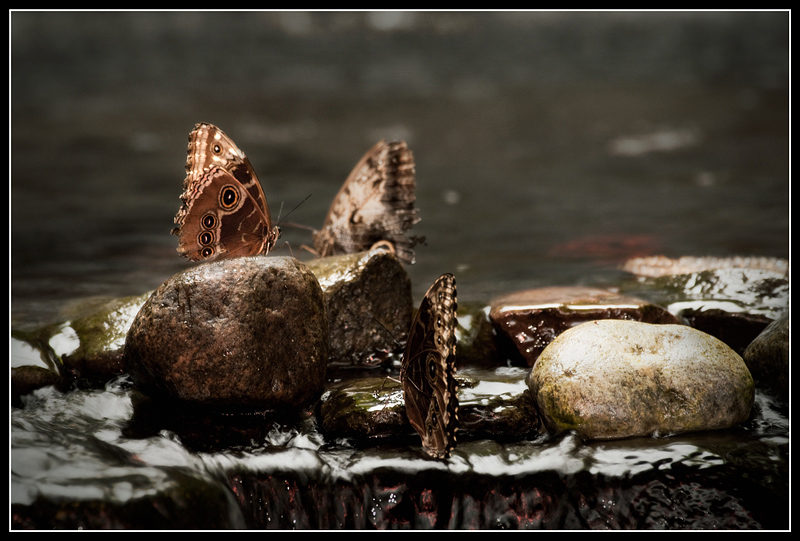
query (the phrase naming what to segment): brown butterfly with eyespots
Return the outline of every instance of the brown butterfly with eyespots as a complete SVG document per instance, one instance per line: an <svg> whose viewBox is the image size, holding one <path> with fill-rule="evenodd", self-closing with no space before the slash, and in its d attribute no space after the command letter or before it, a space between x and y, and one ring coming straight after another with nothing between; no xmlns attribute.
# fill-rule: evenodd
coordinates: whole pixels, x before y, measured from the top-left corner
<svg viewBox="0 0 800 541"><path fill-rule="evenodd" d="M413 154L404 141L389 142L381 140L365 153L351 172L331 204L322 228L312 234L314 250L320 257L365 251L378 244L388 244L400 259L408 263L414 263L413 246L424 239L416 237L408 238L404 233L420 220L415 207L415 164Z"/></svg>
<svg viewBox="0 0 800 541"><path fill-rule="evenodd" d="M213 124L199 123L190 134L186 165L187 175L183 183L182 205L174 220L177 225L171 233L179 237L178 253L194 261L210 261L220 257L228 258L268 253L274 246L280 235L280 229L273 224L265 195L250 161L228 136Z"/></svg>
<svg viewBox="0 0 800 541"><path fill-rule="evenodd" d="M459 425L457 387L455 368L457 309L456 283L453 275L448 273L441 276L429 289L423 299L412 323L401 367L400 380L402 385L406 414L410 423L421 437L423 449L434 458L447 458L456 444L455 433Z"/></svg>

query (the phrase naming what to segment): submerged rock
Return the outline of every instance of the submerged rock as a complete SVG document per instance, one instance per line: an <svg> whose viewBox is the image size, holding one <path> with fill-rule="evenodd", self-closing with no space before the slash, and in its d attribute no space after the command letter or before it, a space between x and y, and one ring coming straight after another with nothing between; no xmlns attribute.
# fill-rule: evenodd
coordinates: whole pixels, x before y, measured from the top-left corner
<svg viewBox="0 0 800 541"><path fill-rule="evenodd" d="M419 445L419 438L406 417L402 389L397 381L384 377L369 376L338 381L329 386L319 405L320 430L329 439L344 439L364 445L391 441L414 447ZM534 401L524 381L526 371L519 368L470 368L458 372L459 424L457 438L458 442L480 438L489 438L499 441L517 441L539 433L539 421Z"/></svg>
<svg viewBox="0 0 800 541"><path fill-rule="evenodd" d="M375 357L378 365L386 353L398 349L398 344L405 343L410 325L413 307L410 278L399 259L387 250L375 249L367 252L334 256L312 260L307 263L316 276L324 293L328 318L330 364L337 366L360 366L372 364Z"/></svg>
<svg viewBox="0 0 800 541"><path fill-rule="evenodd" d="M788 307L789 295L788 264L786 260L771 258L705 258L685 257L674 259L655 257L635 259L627 262L623 269L638 275L635 284L624 285L623 289L630 294L642 296L666 307L670 312L690 325L723 341L741 355L748 344Z"/></svg>
<svg viewBox="0 0 800 541"><path fill-rule="evenodd" d="M622 266L623 270L642 276L654 277L696 273L708 270L729 268L748 269L760 269L783 274L788 274L788 261L783 259L766 257L702 257L686 256L678 258L669 258L665 256L652 256L628 259Z"/></svg>
<svg viewBox="0 0 800 541"><path fill-rule="evenodd" d="M764 330L745 350L743 357L751 373L756 380L785 397L789 395L789 316L788 311L768 326Z"/></svg>
<svg viewBox="0 0 800 541"><path fill-rule="evenodd" d="M574 430L584 439L601 439L670 434L730 427L743 422L748 418L754 399L753 378L740 356L716 338L686 326L676 325L653 325L630 321L602 320L583 324L564 332L547 347L530 373L529 384L546 427L552 433Z"/></svg>
<svg viewBox="0 0 800 541"><path fill-rule="evenodd" d="M643 300L603 289L582 287L547 287L516 292L496 299L492 301L489 317L505 336L511 340L529 367L533 366L540 354L553 339L566 330L586 321L605 319L622 319L653 323L678 324L678 320L663 308Z"/></svg>
<svg viewBox="0 0 800 541"><path fill-rule="evenodd" d="M345 439L361 444L378 441L408 437L414 432L405 415L404 406L398 383L384 377L369 376L358 378L352 378L336 382L328 386L319 403L318 412L320 430L330 440Z"/></svg>
<svg viewBox="0 0 800 541"><path fill-rule="evenodd" d="M773 320L769 317L759 314L751 314L746 312L730 311L720 308L706 308L702 307L698 309L690 308L683 309L679 312L682 319L690 326L720 339L740 355L743 355L745 350L750 344Z"/></svg>
<svg viewBox="0 0 800 541"><path fill-rule="evenodd" d="M137 387L147 394L176 398L182 401L220 408L263 409L297 408L306 406L323 392L327 355L327 322L322 292L316 278L306 265L291 257L256 257L217 261L193 267L175 275L159 287L142 307L128 333L124 353L125 365Z"/></svg>
<svg viewBox="0 0 800 541"><path fill-rule="evenodd" d="M59 387L65 382L64 371L60 359L41 336L34 333L16 332L12 330L10 340L10 402L12 407L18 407L22 405L22 397L37 389L49 386L55 386Z"/></svg>
<svg viewBox="0 0 800 541"><path fill-rule="evenodd" d="M147 294L82 304L72 309L73 317L59 329L58 333L51 338L50 343L61 357L65 368L72 379L90 385L102 384L119 375L124 373L123 354L126 337L131 324L151 293Z"/></svg>
<svg viewBox="0 0 800 541"><path fill-rule="evenodd" d="M117 299L99 298L84 300L76 303L64 311L59 322L33 330L11 330L11 374L12 404L18 406L20 397L36 389L53 385L64 391L72 386L85 387L98 387L124 372L122 358L125 336L134 317L149 295L144 295Z"/></svg>
<svg viewBox="0 0 800 541"><path fill-rule="evenodd" d="M498 330L489 317L489 307L483 303L469 302L459 302L458 308L456 332L457 343L456 352L456 363L458 367L472 366L487 367L507 366L510 357L516 358L518 354L514 346L498 339Z"/></svg>

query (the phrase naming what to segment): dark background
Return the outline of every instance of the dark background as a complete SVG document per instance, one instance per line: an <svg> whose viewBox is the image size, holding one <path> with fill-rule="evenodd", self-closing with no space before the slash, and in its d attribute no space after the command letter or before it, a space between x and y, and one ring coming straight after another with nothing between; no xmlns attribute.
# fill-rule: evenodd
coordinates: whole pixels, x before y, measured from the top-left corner
<svg viewBox="0 0 800 541"><path fill-rule="evenodd" d="M119 296L146 292L189 264L177 255L172 219L179 207L188 133L199 120L218 124L250 158L264 186L273 215L284 214L311 195L289 218L319 228L333 196L361 155L380 137L406 139L416 155L420 221L412 233L428 237L410 271L417 299L443 271L457 274L460 300L486 300L514 289L549 285L614 284L621 260L639 254L789 257L789 12L328 12L11 12L10 17L10 247L12 324L47 321L69 300L98 295ZM311 239L307 232L283 228L294 253Z"/></svg>

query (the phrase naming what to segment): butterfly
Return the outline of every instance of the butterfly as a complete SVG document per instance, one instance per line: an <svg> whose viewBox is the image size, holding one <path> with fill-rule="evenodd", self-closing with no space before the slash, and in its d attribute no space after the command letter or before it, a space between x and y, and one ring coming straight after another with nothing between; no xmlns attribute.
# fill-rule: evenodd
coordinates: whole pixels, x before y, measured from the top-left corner
<svg viewBox="0 0 800 541"><path fill-rule="evenodd" d="M414 263L413 246L423 239L414 237L410 239L404 233L420 220L415 206L415 164L413 154L404 141L389 142L381 140L365 153L349 175L331 204L322 228L313 233L313 249L320 257L368 250L376 244L387 244L406 263Z"/></svg>
<svg viewBox="0 0 800 541"><path fill-rule="evenodd" d="M447 458L456 444L455 433L459 425L458 412L457 383L455 379L455 367L457 308L456 283L453 275L448 273L438 278L425 295L411 325L400 374L406 413L410 423L421 437L423 449L430 455L437 458Z"/></svg>
<svg viewBox="0 0 800 541"><path fill-rule="evenodd" d="M228 258L268 253L280 237L280 228L273 224L265 195L250 161L231 139L216 126L206 123L198 123L189 136L186 166L187 175L183 183L182 206L174 218L176 226L171 233L179 237L178 253L194 261L208 261L223 257Z"/></svg>

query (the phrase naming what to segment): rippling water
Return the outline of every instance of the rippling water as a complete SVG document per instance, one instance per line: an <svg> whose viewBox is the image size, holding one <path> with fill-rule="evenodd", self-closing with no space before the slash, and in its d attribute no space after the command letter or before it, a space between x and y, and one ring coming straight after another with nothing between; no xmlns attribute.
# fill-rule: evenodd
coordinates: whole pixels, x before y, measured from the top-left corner
<svg viewBox="0 0 800 541"><path fill-rule="evenodd" d="M25 408L13 410L11 418L11 503L31 504L39 494L53 500L101 500L123 504L156 493L179 481L176 471L221 488L229 477L242 510L229 494L226 507L220 510L234 527L314 528L321 527L401 527L408 514L391 504L416 500L432 486L440 486L433 526L467 527L668 528L787 528L788 490L788 416L772 398L759 392L752 420L739 429L667 437L585 443L572 435L501 444L483 439L461 443L447 462L431 461L402 447L380 446L359 449L344 442L327 442L311 422L292 426L274 425L261 441L217 450L190 452L176 433L166 430L150 437L132 437L125 432L132 414L130 386L123 377L103 390L75 391L64 394L45 388L27 397ZM364 508L366 495L384 494L372 505L375 516L358 520L336 516L339 505L359 506L366 517L371 510ZM297 491L297 499L287 499L287 486ZM521 502L528 497L537 502L532 510ZM259 510L249 508L260 493ZM558 509L545 501L563 499ZM289 516L302 517L299 523L286 522ZM448 488L435 482L440 476Z"/></svg>
<svg viewBox="0 0 800 541"><path fill-rule="evenodd" d="M161 13L11 12L10 282L12 327L38 326L54 320L75 299L145 293L185 266L169 233L179 202L188 133L197 121L216 122L247 153L261 178L274 215L285 215L310 194L290 220L319 227L334 193L362 153L381 137L406 139L416 155L420 222L413 231L428 238L409 271L417 300L442 271L457 274L460 300L481 302L515 289L553 285L615 285L622 276L617 265L638 254L789 257L788 16L787 12L617 13ZM232 465L291 478L296 488L311 478L340 487L340 501L362 506L345 518L351 527L389 523L409 501L435 524L447 515L455 526L486 526L481 516L502 517L492 526L599 527L785 527L788 515L781 499L788 496L788 414L761 393L753 421L742 429L671 438L583 444L571 437L501 446L489 441L467 442L446 466L414 460L403 450L368 451L324 442L312 427L276 428L262 440L237 451L191 452L174 433L136 439L122 435L132 409L128 386L119 381L106 389L62 394L42 389L11 415L11 502L29 503L36 495L129 501L176 480L176 470L219 488ZM459 498L432 500L419 485L392 492L397 472L432 475L431 467L458 473L464 481ZM330 519L278 498L265 516L293 517L296 525L325 526ZM259 526L234 494L220 488L220 511L233 526ZM347 492L336 484L379 469L369 494ZM304 231L283 228L295 254L310 239ZM285 494L287 484L264 482L247 490ZM362 504L367 496L386 501L370 511ZM537 491L543 482L554 488L550 496ZM498 475L510 481L502 487L491 483Z"/></svg>

